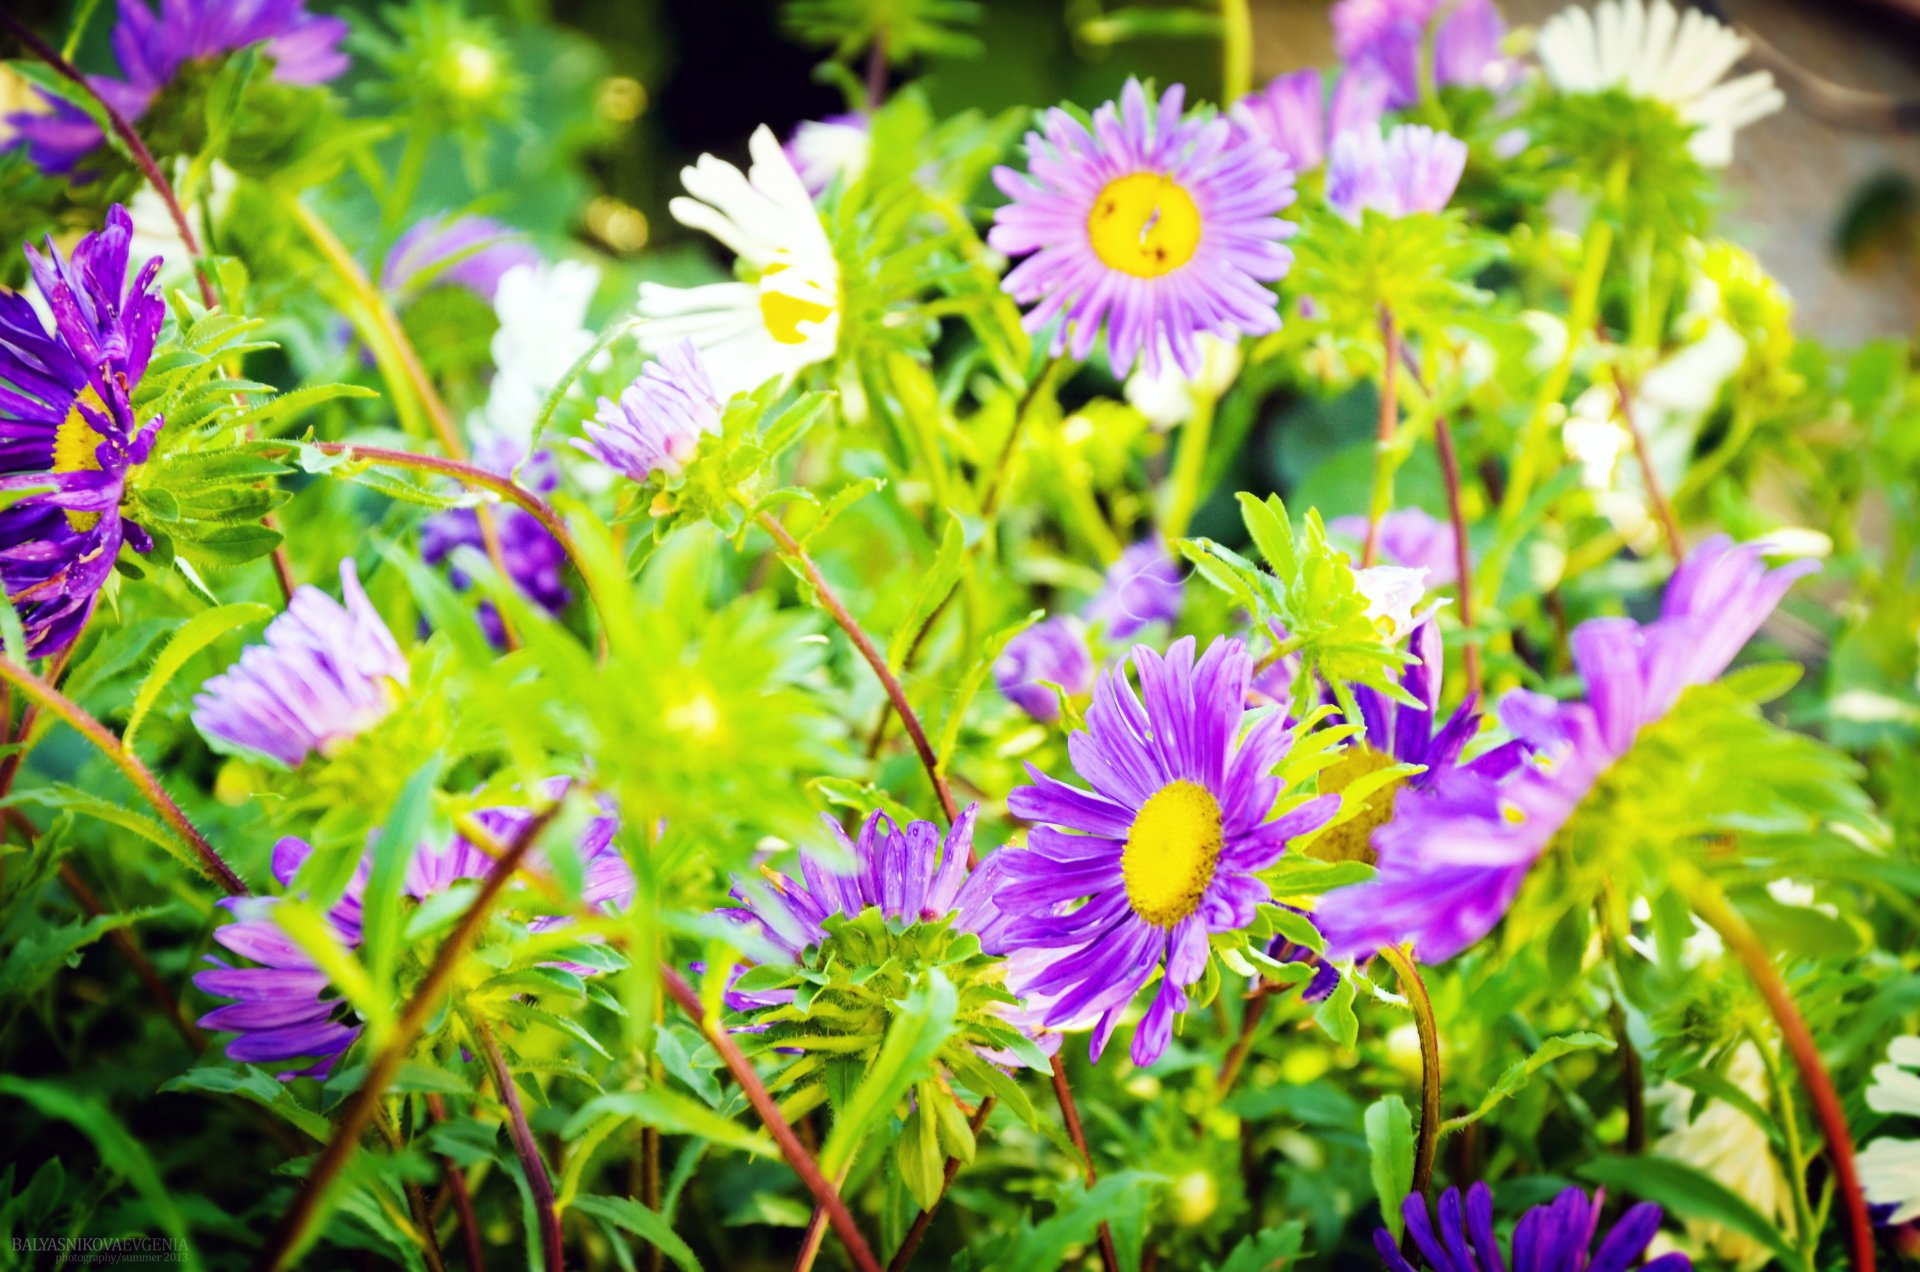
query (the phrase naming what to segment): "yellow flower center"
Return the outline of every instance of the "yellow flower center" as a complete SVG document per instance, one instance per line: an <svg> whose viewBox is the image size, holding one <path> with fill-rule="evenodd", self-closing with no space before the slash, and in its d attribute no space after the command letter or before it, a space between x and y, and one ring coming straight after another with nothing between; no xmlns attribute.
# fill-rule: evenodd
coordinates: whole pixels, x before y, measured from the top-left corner
<svg viewBox="0 0 1920 1272"><path fill-rule="evenodd" d="M1132 823L1122 855L1122 873L1129 901L1136 914L1151 924L1170 928L1196 910L1214 876L1223 841L1221 808L1212 795L1201 785L1183 780L1169 783L1146 801Z"/></svg>
<svg viewBox="0 0 1920 1272"><path fill-rule="evenodd" d="M759 296L759 305L764 326L775 341L783 344L796 345L804 343L809 336L800 329L802 323L820 323L832 314L831 306L770 289L762 285ZM767 267L762 276L763 281L788 268L784 262L775 262Z"/></svg>
<svg viewBox="0 0 1920 1272"><path fill-rule="evenodd" d="M97 391L90 384L77 396L66 417L56 431L53 448L52 473L67 473L99 470L101 466L97 452L104 440L83 413L83 406L104 417L106 408ZM66 511L66 516L74 530L83 532L92 529L100 521L100 513Z"/></svg>
<svg viewBox="0 0 1920 1272"><path fill-rule="evenodd" d="M1158 278L1182 267L1194 256L1201 238L1201 218L1194 200L1185 190L1162 173L1139 172L1116 179L1102 188L1088 217L1087 228L1092 249L1107 266L1141 278Z"/></svg>
<svg viewBox="0 0 1920 1272"><path fill-rule="evenodd" d="M1370 864L1376 860L1370 842L1373 831L1390 820L1395 792L1402 782L1395 780L1372 792L1367 802L1357 814L1319 834L1301 850L1308 855L1324 861L1359 861ZM1397 763L1393 757L1356 743L1348 746L1339 759L1322 771L1319 780L1320 793L1343 793L1361 779Z"/></svg>

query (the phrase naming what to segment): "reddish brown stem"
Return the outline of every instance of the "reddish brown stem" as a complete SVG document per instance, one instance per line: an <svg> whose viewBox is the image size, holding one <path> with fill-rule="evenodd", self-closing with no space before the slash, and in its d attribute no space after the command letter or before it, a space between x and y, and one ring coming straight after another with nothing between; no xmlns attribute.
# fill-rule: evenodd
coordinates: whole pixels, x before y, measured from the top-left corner
<svg viewBox="0 0 1920 1272"><path fill-rule="evenodd" d="M818 1204L826 1209L831 1223L860 1272L879 1272L879 1265L840 1195L799 1141L762 1082L727 1030L717 1020L709 1018L694 990L675 969L663 962L658 969L667 991L715 1049L782 1152Z"/></svg>
<svg viewBox="0 0 1920 1272"><path fill-rule="evenodd" d="M945 1164L944 1177L940 1198L936 1198L935 1206L919 1212L889 1264L886 1272L901 1272L908 1264L915 1250L929 1228L939 1201L951 1186L961 1166L959 1158L948 1158ZM995 1097L987 1096L981 1102L969 1122L970 1130L977 1139L996 1103Z"/></svg>
<svg viewBox="0 0 1920 1272"><path fill-rule="evenodd" d="M443 1157L443 1164L447 1181L460 1221L468 1265L472 1272L484 1272L484 1259L479 1230L464 1170L451 1157ZM436 1122L448 1122L448 1116L443 1099L439 1094L430 1092L425 1096L429 1112Z"/></svg>
<svg viewBox="0 0 1920 1272"><path fill-rule="evenodd" d="M541 1234L544 1268L549 1272L563 1272L564 1254L560 1218L549 1173L531 1131L514 1081L491 1030L484 1021L476 1017L472 1021L475 1035L486 1058L497 1089L509 1116L510 1135L532 1193Z"/></svg>
<svg viewBox="0 0 1920 1272"><path fill-rule="evenodd" d="M1255 993L1244 1000L1243 1018L1238 1036L1226 1056L1216 1082L1215 1093L1216 1101L1223 1100L1231 1090L1249 1057L1257 1028L1265 1013L1269 994Z"/></svg>
<svg viewBox="0 0 1920 1272"><path fill-rule="evenodd" d="M1070 1138L1081 1158L1085 1183L1090 1189L1097 1181L1096 1172L1082 1125L1061 1058L1057 1052L1051 1059L1051 1075L1052 1085ZM1120 1265L1107 1222L1103 1218L1099 1227L1099 1244L1107 1272L1120 1272Z"/></svg>
<svg viewBox="0 0 1920 1272"><path fill-rule="evenodd" d="M1422 1087L1421 1120L1417 1136L1413 1175L1413 1192L1424 1197L1429 1192L1441 1124L1442 1073L1438 1034L1431 1002L1411 952L1397 947L1383 947L1379 954L1394 970L1413 1010L1422 1055Z"/></svg>
<svg viewBox="0 0 1920 1272"><path fill-rule="evenodd" d="M1463 663L1470 697L1479 698L1483 688L1480 641L1474 631L1474 604L1467 527L1462 504L1462 486L1457 454L1449 422L1443 414L1434 420L1436 448L1440 459L1448 503L1448 512L1454 540L1455 564L1459 582L1457 589L1460 621L1467 634L1463 650Z"/></svg>
<svg viewBox="0 0 1920 1272"><path fill-rule="evenodd" d="M949 823L957 818L959 810L938 759L899 682L883 656L849 613L802 545L769 513L762 513L758 522L774 539L780 551L802 571L821 605L841 628L879 680L893 708L901 718Z"/></svg>
<svg viewBox="0 0 1920 1272"><path fill-rule="evenodd" d="M342 1109L333 1135L312 1167L256 1267L277 1270L287 1267L299 1251L308 1227L318 1215L320 1202L348 1160L373 1117L386 1090L433 1015L438 1011L454 972L482 929L498 896L560 807L555 805L537 813L521 827L485 877L477 894L439 951L381 1049L371 1058L364 1080Z"/></svg>
<svg viewBox="0 0 1920 1272"><path fill-rule="evenodd" d="M1643 479L1670 552L1676 564L1684 560L1686 553L1684 539L1674 510L1654 467L1648 445L1636 419L1629 384L1616 365L1612 373L1619 408L1624 425L1629 434Z"/></svg>

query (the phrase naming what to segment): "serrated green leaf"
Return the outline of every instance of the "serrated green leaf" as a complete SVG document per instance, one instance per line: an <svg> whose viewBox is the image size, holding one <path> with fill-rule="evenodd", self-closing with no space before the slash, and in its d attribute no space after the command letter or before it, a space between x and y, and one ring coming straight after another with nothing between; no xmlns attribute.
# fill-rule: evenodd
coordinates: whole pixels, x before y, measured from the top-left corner
<svg viewBox="0 0 1920 1272"><path fill-rule="evenodd" d="M171 680L195 655L229 631L269 617L273 611L266 605L241 601L198 613L181 627L162 649L136 694L122 737L123 744L131 751L139 727Z"/></svg>

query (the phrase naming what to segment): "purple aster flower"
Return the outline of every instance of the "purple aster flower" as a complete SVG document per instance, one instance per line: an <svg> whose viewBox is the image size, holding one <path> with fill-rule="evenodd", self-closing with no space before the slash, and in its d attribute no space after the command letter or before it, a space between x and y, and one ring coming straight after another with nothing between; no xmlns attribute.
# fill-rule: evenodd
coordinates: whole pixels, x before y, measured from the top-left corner
<svg viewBox="0 0 1920 1272"><path fill-rule="evenodd" d="M92 76L89 83L127 119L137 122L184 65L264 42L273 65L272 78L284 84L317 85L334 79L348 69L348 59L338 46L349 30L344 19L308 14L304 0L161 0L157 16L144 0L121 0L111 43L124 78ZM52 113L20 112L6 117L16 133L6 147L25 146L36 166L51 174L66 174L104 141L99 129L83 111L45 93Z"/></svg>
<svg viewBox="0 0 1920 1272"><path fill-rule="evenodd" d="M0 585L20 615L30 656L54 655L69 647L86 623L124 542L143 554L153 547L149 534L120 511L130 471L146 462L163 421L156 416L140 427L130 398L147 368L166 311L153 283L162 262L150 259L128 283L132 223L125 209L116 205L108 211L105 228L82 238L67 260L48 242L46 255L25 248L35 281L53 316L50 332L25 297L0 289L0 490L38 490L0 510Z"/></svg>
<svg viewBox="0 0 1920 1272"><path fill-rule="evenodd" d="M316 751L326 756L386 718L408 685L408 664L390 632L361 589L353 559L340 562L343 605L309 584L298 589L285 611L268 625L263 643L248 647L230 669L206 681L194 700L192 720L206 739L267 756L294 768Z"/></svg>
<svg viewBox="0 0 1920 1272"><path fill-rule="evenodd" d="M1157 537L1144 540L1125 550L1117 562L1107 572L1104 586L1084 610L1088 621L1103 627L1109 640L1125 640L1153 622L1172 622L1180 612L1183 597L1182 576L1179 566Z"/></svg>
<svg viewBox="0 0 1920 1272"><path fill-rule="evenodd" d="M542 261L539 253L516 229L486 217L438 215L423 219L406 231L394 244L381 271L381 290L390 296L405 297L425 288L444 285L466 289L491 305L506 271L520 265L536 266Z"/></svg>
<svg viewBox="0 0 1920 1272"><path fill-rule="evenodd" d="M1633 1206L1602 1237L1597 1251L1592 1246L1600 1234L1604 1190L1598 1190L1590 1197L1578 1186L1567 1188L1552 1201L1529 1209L1521 1218L1505 1248L1494 1234L1491 1192L1484 1182L1472 1185L1463 1206L1458 1188L1449 1188L1439 1199L1437 1232L1425 1198L1417 1193L1407 1196L1401 1208L1416 1256L1412 1261L1402 1255L1388 1229L1376 1229L1374 1245L1390 1272L1413 1272L1422 1267L1438 1272L1497 1272L1509 1266L1522 1272L1623 1272L1636 1266L1656 1272L1689 1272L1692 1265L1686 1255L1670 1253L1639 1263L1662 1220L1661 1206L1647 1201Z"/></svg>
<svg viewBox="0 0 1920 1272"><path fill-rule="evenodd" d="M1315 67L1274 78L1264 89L1253 92L1232 107L1231 117L1243 135L1259 139L1275 149L1295 174L1320 166L1335 139L1345 131L1376 124L1386 108L1387 81L1365 70L1348 70L1337 77L1328 103L1319 70Z"/></svg>
<svg viewBox="0 0 1920 1272"><path fill-rule="evenodd" d="M564 549L534 515L516 506L500 504L491 510L506 572L521 594L551 616L560 614L571 601L571 593L563 581L567 563ZM421 558L429 565L438 565L460 548L486 549L476 509L462 507L433 515L421 527ZM559 474L550 454L541 451L528 458L517 479L532 492L544 495L558 488ZM507 439L494 439L483 445L480 465L503 476L512 473L521 456L521 447ZM505 628L492 601L482 601L477 616L494 646L505 646ZM471 578L456 565L450 568L449 577L455 588L464 591L471 585Z"/></svg>
<svg viewBox="0 0 1920 1272"><path fill-rule="evenodd" d="M1331 13L1337 53L1350 67L1364 68L1383 78L1389 86L1387 108L1400 111L1420 102L1422 63L1431 23L1445 13L1432 37L1432 77L1435 87L1456 86L1499 88L1511 79L1514 67L1499 49L1506 32L1505 22L1492 0L1340 0Z"/></svg>
<svg viewBox="0 0 1920 1272"><path fill-rule="evenodd" d="M697 351L689 340L662 351L621 394L617 403L602 396L594 419L585 425L589 440L575 440L576 447L636 481L647 481L655 472L675 476L692 456L704 434L720 432L723 404Z"/></svg>
<svg viewBox="0 0 1920 1272"><path fill-rule="evenodd" d="M1497 714L1515 741L1489 754L1397 792L1391 818L1371 836L1380 873L1372 881L1328 894L1315 910L1332 958L1366 955L1387 944L1413 943L1424 962L1442 962L1485 936L1505 913L1534 863L1608 768L1629 750L1640 730L1666 716L1685 688L1718 678L1796 580L1818 568L1811 560L1768 570L1756 545L1736 546L1721 535L1697 547L1669 581L1660 618L1644 626L1629 618L1598 618L1579 625L1571 639L1574 661L1587 689L1587 700L1565 703L1519 689L1503 697Z"/></svg>
<svg viewBox="0 0 1920 1272"><path fill-rule="evenodd" d="M1036 720L1046 724L1058 719L1060 712L1055 686L1075 698L1088 692L1093 685L1094 665L1084 632L1075 620L1063 616L1047 620L1013 637L994 664L993 671L1000 693Z"/></svg>
<svg viewBox="0 0 1920 1272"><path fill-rule="evenodd" d="M359 1036L361 1024L344 999L332 992L327 976L273 918L280 896L224 899L234 919L213 932L217 943L254 965L235 965L210 955L214 968L194 975L195 986L214 997L231 1000L199 1019L203 1028L237 1035L224 1045L228 1058L240 1063L307 1064L278 1073L281 1080L326 1074ZM635 888L631 869L613 842L619 822L603 800L602 815L590 821L575 849L585 870L581 901L591 907L618 910L630 902ZM422 841L408 865L402 886L405 895L418 900L437 894L461 880L484 878L495 859L458 835L443 845ZM340 944L352 951L362 937L362 900L371 865L370 848L340 899L325 916ZM275 847L271 868L282 888L289 887L313 849L304 840L286 836ZM474 818L496 841L511 839L534 814L529 809L509 806L481 810ZM544 931L569 922L567 916L547 915L532 919L529 930ZM546 784L547 798L560 799L568 787L567 779L554 779ZM597 970L583 964L555 964L582 976Z"/></svg>
<svg viewBox="0 0 1920 1272"><path fill-rule="evenodd" d="M1326 177L1326 199L1335 212L1350 221L1359 222L1362 212L1368 209L1389 217L1441 212L1450 200L1464 170L1467 154L1466 144L1448 134L1418 125L1398 125L1384 135L1378 125L1348 131L1334 139Z"/></svg>
<svg viewBox="0 0 1920 1272"><path fill-rule="evenodd" d="M1154 108L1138 81L1129 80L1119 104L1107 103L1095 111L1091 131L1063 109L1048 110L1043 129L1026 137L1029 173L997 167L994 181L1012 202L996 210L989 242L1009 256L1027 256L1004 278L1004 288L1029 310L1024 325L1036 332L1056 323L1051 350L1084 360L1104 327L1113 373L1124 377L1143 355L1149 374L1159 375L1166 353L1191 378L1202 373L1198 336L1205 331L1228 340L1277 331L1279 320L1273 295L1264 284L1284 277L1292 258L1282 242L1295 228L1277 216L1294 198L1290 173L1272 146L1238 134L1226 117L1182 118L1183 87L1173 86Z"/></svg>
<svg viewBox="0 0 1920 1272"><path fill-rule="evenodd" d="M1450 525L1417 508L1405 508L1388 512L1379 521L1379 548L1385 560L1397 566L1427 571L1424 583L1431 588L1449 586L1459 581L1455 536ZM1363 516L1345 516L1333 520L1328 526L1329 531L1358 543L1365 541L1368 520Z"/></svg>
<svg viewBox="0 0 1920 1272"><path fill-rule="evenodd" d="M801 122L782 149L810 196L817 198L840 180L855 181L866 171L872 148L871 122L865 113L843 113Z"/></svg>
<svg viewBox="0 0 1920 1272"><path fill-rule="evenodd" d="M1163 655L1141 645L1131 652L1141 691L1137 695L1120 665L1097 682L1085 729L1069 739L1073 766L1093 790L1062 783L1028 765L1033 784L1016 788L1007 799L1010 813L1034 823L1026 847L994 854L1001 871L993 902L1007 918L1004 938L1017 963L1011 984L1053 1027L1093 1027L1090 1050L1097 1060L1125 1008L1158 971L1165 976L1134 1036L1131 1052L1135 1064L1149 1065L1166 1050L1174 1017L1189 1006L1186 991L1207 968L1210 934L1244 928L1271 893L1254 875L1277 860L1293 837L1323 825L1337 806L1337 797L1323 795L1269 821L1282 784L1271 773L1290 745L1292 733L1281 713L1268 713L1241 736L1253 659L1238 639L1218 639L1195 661L1195 640L1187 636Z"/></svg>

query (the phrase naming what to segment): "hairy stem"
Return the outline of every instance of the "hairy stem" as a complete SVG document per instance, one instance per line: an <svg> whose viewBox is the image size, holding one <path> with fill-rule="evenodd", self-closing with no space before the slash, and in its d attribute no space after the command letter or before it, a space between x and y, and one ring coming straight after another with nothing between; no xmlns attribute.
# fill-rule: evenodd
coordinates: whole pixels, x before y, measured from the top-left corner
<svg viewBox="0 0 1920 1272"><path fill-rule="evenodd" d="M1419 1036L1422 1060L1421 1118L1417 1136L1413 1174L1413 1191L1423 1197L1429 1193L1441 1123L1442 1070L1438 1036L1431 1001L1410 951L1395 947L1383 947L1379 954L1394 970L1412 1007Z"/></svg>
<svg viewBox="0 0 1920 1272"><path fill-rule="evenodd" d="M532 1193L540 1228L544 1268L549 1272L561 1272L565 1260L560 1219L550 1175L530 1129L516 1086L492 1032L484 1020L474 1016L470 1022L487 1061L497 1089L509 1116L510 1136Z"/></svg>
<svg viewBox="0 0 1920 1272"><path fill-rule="evenodd" d="M256 1266L277 1271L290 1266L303 1250L308 1230L319 1214L321 1203L358 1143L406 1056L442 1003L455 969L474 943L506 883L559 810L557 803L536 813L517 832L483 880L479 890L444 943L380 1049L371 1057L363 1083L344 1104L332 1137L316 1160Z"/></svg>
<svg viewBox="0 0 1920 1272"><path fill-rule="evenodd" d="M246 895L249 889L170 797L150 770L106 727L51 686L11 660L0 655L0 679L18 689L40 707L53 713L102 751L153 807L164 823L197 856L205 873L229 895Z"/></svg>
<svg viewBox="0 0 1920 1272"><path fill-rule="evenodd" d="M792 1128L727 1030L717 1019L709 1018L694 990L675 969L663 962L658 969L668 993L713 1046L790 1164L817 1201L827 1211L829 1220L860 1272L879 1272L879 1265L841 1197L799 1141Z"/></svg>
<svg viewBox="0 0 1920 1272"><path fill-rule="evenodd" d="M771 513L761 513L757 522L772 536L781 554L798 567L813 589L819 603L846 634L880 682L893 709L898 712L950 824L958 817L958 807L934 750L897 677L888 666L885 658L855 621L804 548Z"/></svg>
<svg viewBox="0 0 1920 1272"><path fill-rule="evenodd" d="M1052 1085L1070 1138L1081 1158L1085 1183L1090 1189L1097 1181L1096 1171L1077 1108L1071 1092L1063 1062L1057 1052L1051 1058L1051 1075ZM1107 1272L1120 1272L1120 1265L1107 1222L1103 1218L1099 1228L1099 1244Z"/></svg>
<svg viewBox="0 0 1920 1272"><path fill-rule="evenodd" d="M1717 885L1690 866L1674 875L1696 913L1710 925L1739 959L1773 1015L1781 1031L1783 1045L1794 1058L1826 1142L1839 1197L1847 1213L1851 1263L1856 1272L1873 1272L1875 1261L1872 1224L1857 1173L1854 1149L1843 1108L1812 1036L1766 946Z"/></svg>
<svg viewBox="0 0 1920 1272"><path fill-rule="evenodd" d="M918 1213L887 1268L887 1272L903 1272L931 1224L934 1214L934 1206ZM987 1096L980 1103L969 1122L971 1132L977 1137L984 1126L996 1102L995 1097ZM948 1158L945 1165L941 1199L950 1187L961 1165L959 1158Z"/></svg>

